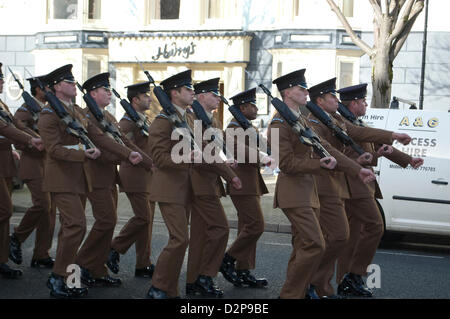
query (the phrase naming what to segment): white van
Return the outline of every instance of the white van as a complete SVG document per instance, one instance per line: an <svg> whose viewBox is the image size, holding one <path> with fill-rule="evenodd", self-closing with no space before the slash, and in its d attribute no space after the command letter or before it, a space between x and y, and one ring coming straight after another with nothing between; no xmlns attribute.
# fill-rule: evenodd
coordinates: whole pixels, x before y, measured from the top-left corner
<svg viewBox="0 0 450 319"><path fill-rule="evenodd" d="M386 109L367 109L366 115L362 118L369 126L409 134L412 138L412 142L407 146L394 142L394 147L415 157L421 157L425 160L423 166L416 170L410 166L404 169L385 158L380 158L378 165L375 169L383 197L379 202L384 217L386 230L398 232L408 232L438 235L450 235L450 113L437 111Z"/></svg>

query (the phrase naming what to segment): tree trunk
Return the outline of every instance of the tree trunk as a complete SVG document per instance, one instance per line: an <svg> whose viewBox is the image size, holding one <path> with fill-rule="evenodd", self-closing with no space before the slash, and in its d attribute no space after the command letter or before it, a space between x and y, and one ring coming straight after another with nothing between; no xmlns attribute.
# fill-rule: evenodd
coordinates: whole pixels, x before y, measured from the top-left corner
<svg viewBox="0 0 450 319"><path fill-rule="evenodd" d="M385 46L385 47L379 49L377 53L373 58L372 63L372 92L371 108L389 108L390 99L391 95L392 81L393 76L392 63L390 57L389 51L389 47Z"/></svg>

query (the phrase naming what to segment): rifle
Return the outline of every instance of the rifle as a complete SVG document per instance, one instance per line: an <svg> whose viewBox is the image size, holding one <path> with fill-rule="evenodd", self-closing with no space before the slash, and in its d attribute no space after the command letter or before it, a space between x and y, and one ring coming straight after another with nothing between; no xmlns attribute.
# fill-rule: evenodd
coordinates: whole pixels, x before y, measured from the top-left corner
<svg viewBox="0 0 450 319"><path fill-rule="evenodd" d="M149 135L148 133L149 127L143 115L138 113L131 105L127 100L121 98L121 97L118 92L114 89L112 89L112 91L116 97L120 100L120 103L129 117L138 127L143 135L148 137Z"/></svg>
<svg viewBox="0 0 450 319"><path fill-rule="evenodd" d="M270 91L262 84L258 85L264 92L267 95L271 98L271 103L283 118L291 127L297 135L300 140L302 144L312 147L315 152L322 158L327 157L331 157L328 151L324 148L318 135L308 127L303 126L294 114L289 108L286 104L279 99L272 96ZM330 160L326 160L327 165Z"/></svg>
<svg viewBox="0 0 450 319"><path fill-rule="evenodd" d="M367 153L359 145L355 143L351 137L341 128L333 123L332 119L318 106L309 100L305 106L311 111L311 113L315 116L324 124L333 131L334 135L346 146L350 146L354 150L360 155Z"/></svg>
<svg viewBox="0 0 450 319"><path fill-rule="evenodd" d="M38 120L38 114L41 110L41 109L34 98L27 92L25 90L23 86L19 80L16 77L12 70L8 67L8 68L14 79L19 86L19 87L22 91L22 97L24 100L28 110L29 111L31 115L33 120L32 128L35 132L39 132L36 124Z"/></svg>
<svg viewBox="0 0 450 319"><path fill-rule="evenodd" d="M121 138L122 135L116 127L110 122L106 120L104 114L98 106L96 102L89 93L85 92L80 84L77 82L77 86L83 95L83 99L91 112L99 123L102 130L104 132L114 139L117 142L122 145L125 145Z"/></svg>
<svg viewBox="0 0 450 319"><path fill-rule="evenodd" d="M207 115L201 104L196 100L193 101L192 108L193 110L198 119L202 120L202 125L207 129L211 128L212 126L212 122ZM226 144L223 140L221 136L213 134L211 139L213 140L218 147L222 150L220 155L222 159L226 159L227 155L227 154L231 154L228 150Z"/></svg>
<svg viewBox="0 0 450 319"><path fill-rule="evenodd" d="M186 138L190 139L191 145L191 150L201 150L201 148L196 144L193 131L186 122L179 118L175 108L167 95L160 86L157 86L154 80L148 71L144 69L141 62L135 57L139 65L151 84L153 84L154 88L153 92L158 100L164 111L168 116L169 120L175 128L185 129L189 131L189 135L185 135L181 129L180 132Z"/></svg>
<svg viewBox="0 0 450 319"><path fill-rule="evenodd" d="M338 103L338 112L345 118L353 124L359 126L363 127L367 127L367 125L360 119L355 116L346 106L339 102Z"/></svg>
<svg viewBox="0 0 450 319"><path fill-rule="evenodd" d="M65 109L57 97L50 91L45 89L44 84L38 79L40 78L35 78L39 87L45 92L45 97L51 107L55 112L60 119L67 125L66 131L73 136L77 137L85 145L86 149L92 149L96 147L87 135L87 130L77 119L72 117ZM27 69L25 70L29 73Z"/></svg>

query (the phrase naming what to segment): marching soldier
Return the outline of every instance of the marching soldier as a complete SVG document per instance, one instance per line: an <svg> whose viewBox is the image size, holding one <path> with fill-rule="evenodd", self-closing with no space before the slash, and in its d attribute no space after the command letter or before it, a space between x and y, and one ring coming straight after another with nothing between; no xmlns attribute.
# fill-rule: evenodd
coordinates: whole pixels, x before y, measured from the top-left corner
<svg viewBox="0 0 450 319"><path fill-rule="evenodd" d="M150 147L150 153L156 167L153 175L150 200L158 202L164 221L169 232L169 242L159 255L152 278L152 285L147 294L147 298L159 299L176 298L180 296L178 287L179 277L185 254L189 241L187 213L191 202L192 188L190 175L192 167L192 163L175 163L171 155L172 149L178 142L178 140L171 140L172 132L174 128L167 114L163 110L155 119L149 129ZM193 128L193 118L185 111L193 102L195 93L192 84L191 69L172 76L162 81L161 85L176 109L177 116Z"/></svg>
<svg viewBox="0 0 450 319"><path fill-rule="evenodd" d="M198 293L205 297L223 297L223 292L215 286L212 278L218 273L227 244L229 231L228 223L224 209L219 198L226 195L220 176L221 175L232 185L237 188L241 187L239 179L230 167L214 164L208 169L194 167L191 176L194 194L191 209L190 237L187 269L186 290L187 295ZM199 103L212 123L213 128L220 130L219 134L223 136L221 129L222 125L213 116L212 112L218 108L221 99L218 90L219 77L193 85ZM195 120L201 120L197 116ZM210 169L215 167L215 171Z"/></svg>
<svg viewBox="0 0 450 319"><path fill-rule="evenodd" d="M117 220L117 192L116 183L120 184L119 175L116 167L122 162L119 157L101 149L101 156L95 160L88 160L87 165L87 171L92 180L93 191L89 192L87 196L91 204L95 221L90 232L79 251L76 259L77 264L81 266L81 281L89 287L100 285L107 286L118 286L122 284L120 279L109 276L105 263L107 262L115 227ZM110 73L101 73L87 80L82 87L93 99L97 105L105 120L110 123L120 132L118 125L113 115L104 109L110 104L111 98L111 89L109 81ZM143 162L135 167L137 169L150 171L152 163L150 159L145 154L126 138L123 134L121 139L126 146L144 157ZM90 109L86 108L86 115L94 125L101 129L102 127L98 120ZM141 164L147 165L144 169Z"/></svg>
<svg viewBox="0 0 450 319"><path fill-rule="evenodd" d="M238 214L238 234L235 240L226 252L220 269L225 279L237 286L260 287L264 287L268 285L267 279L263 278L256 278L251 272L255 267L257 241L264 231L264 218L260 202L260 197L268 191L260 172L261 160L259 150L251 149L250 139L245 139L245 163L238 162L238 166L234 169L237 175L242 181L243 185L242 189L238 190L227 186L227 192L230 196ZM256 97L256 87L238 94L231 98L235 106L239 108L243 116L250 121L256 119L257 114ZM237 128L242 128L237 120L233 119L225 130L225 134ZM249 157L252 150L257 152L257 160L254 164L250 162ZM234 149L239 150L239 139L234 139ZM269 164L274 160L266 156L263 162ZM254 129L258 135L259 133L255 127ZM235 150L235 157L237 153Z"/></svg>
<svg viewBox="0 0 450 319"><path fill-rule="evenodd" d="M28 146L29 148L34 147L39 151L43 150L42 140L22 131L22 127L20 123L14 119L7 106L0 99L0 110L2 114L0 114L0 205L0 274L5 278L13 279L22 276L22 271L17 269L11 268L7 263L9 255L9 246L10 238L9 234L10 226L10 217L12 216L13 206L11 200L12 180L12 176L15 176L15 166L13 161L11 143L23 144ZM4 84L2 68L2 63L0 63L0 93L2 93ZM3 118L3 115L9 118Z"/></svg>
<svg viewBox="0 0 450 319"><path fill-rule="evenodd" d="M279 207L290 221L292 228L292 242L293 250L288 264L285 283L280 294L280 298L287 299L301 299L310 294L308 287L325 251L325 240L319 222L319 197L317 188L316 177L334 172L337 162L339 169L359 178L365 182L369 182L375 178L374 174L348 158L322 139L321 143L331 155L320 159L313 154L313 149L300 141L299 137L279 113L276 113L269 127L268 134L268 139L271 143L273 134L279 134L278 145L271 145L272 150L278 148L280 173L277 179L274 198L274 208ZM307 121L300 112L300 108L306 105L308 93L305 76L305 68L285 75L274 80L284 102L304 127L308 127Z"/></svg>
<svg viewBox="0 0 450 319"><path fill-rule="evenodd" d="M19 225L15 227L10 239L10 259L17 264L21 264L22 260L21 244L27 239L34 229L36 229L35 242L35 246L31 263L31 267L39 267L52 268L55 260L48 255L52 244L56 214L56 207L51 204L50 194L42 191L42 186L44 174L44 164L45 152L41 152L25 147L22 148L19 143L16 147L22 151L19 167L18 177L26 184L31 194L33 206L26 211ZM32 130L37 124L26 104L24 104L14 113L14 118L24 126ZM39 87L35 78L29 78L31 93L35 99L41 111L45 105L45 92ZM37 78L45 85L45 75ZM35 136L38 136L37 132L33 132Z"/></svg>
<svg viewBox="0 0 450 319"><path fill-rule="evenodd" d="M348 186L343 173L339 172L319 176L316 178L320 203L320 224L326 244L326 248L320 264L311 282L320 297L337 298L330 283L334 273L335 263L349 238L349 228L345 208L345 199L350 198ZM335 85L336 77L309 88L309 94L312 102L316 104L326 112L332 115L331 119L357 142L372 142L391 145L394 138L403 143L409 143L410 137L405 134L400 134L389 131L355 126L345 122L335 114L338 106L338 101L335 92ZM343 143L335 136L333 131L310 113L308 116L309 122L314 129L333 146L342 152L346 151ZM367 157L367 151L357 159L357 163L366 164L372 160L372 156Z"/></svg>
<svg viewBox="0 0 450 319"><path fill-rule="evenodd" d="M59 210L61 227L59 232L56 256L53 270L47 282L47 286L50 290L50 295L59 298L68 298L86 296L89 288L68 287L64 281L65 277L69 275L68 266L75 264L77 252L86 232L85 203L87 193L92 190L92 183L91 178L86 169L87 159L97 159L101 154L99 149L95 148L84 149L77 137L69 134L67 126L51 108L46 107L41 112L38 124L38 128L44 143L47 154L45 162L43 191L51 192L51 199ZM111 138L102 132L85 117L81 108L72 102L78 92L72 72L72 65L68 64L55 70L47 75L47 83L68 114L74 119L78 120L81 125L87 129L89 138L97 145L122 158L127 159L136 164L140 162L142 157L117 143Z"/></svg>
<svg viewBox="0 0 450 319"><path fill-rule="evenodd" d="M117 273L119 269L120 254L125 254L132 245L135 244L136 250L136 256L135 277L151 278L154 271L154 266L151 262L151 241L155 207L155 203L150 200L152 171L131 165L126 162L122 162L120 166L120 181L121 179L120 191L125 192L131 204L134 215L121 230L118 236L113 239L107 265L113 273ZM150 82L146 82L127 86L127 95L132 107L146 118L145 111L149 109L152 100L150 92ZM125 136L140 148L144 152L146 156L150 156L150 137L143 134L138 126L133 122L129 116L125 114L119 123L121 129Z"/></svg>
<svg viewBox="0 0 450 319"><path fill-rule="evenodd" d="M372 292L365 287L362 277L366 275L368 266L372 261L384 231L383 220L375 199L382 197L378 184L376 180L368 184L363 184L358 180L346 175L350 193L350 198L345 200L345 209L349 224L350 233L349 240L338 259L337 266L336 280L338 284L338 295L372 297ZM373 154L374 159L370 165L376 166L378 156L384 156L404 168L410 165L416 169L423 164L423 158L414 158L390 146L382 146L371 143L363 143L362 147ZM365 115L367 104L365 99L367 92L367 83L343 88L337 91L344 106L357 118ZM347 156L354 159L359 156L352 150L348 150Z"/></svg>

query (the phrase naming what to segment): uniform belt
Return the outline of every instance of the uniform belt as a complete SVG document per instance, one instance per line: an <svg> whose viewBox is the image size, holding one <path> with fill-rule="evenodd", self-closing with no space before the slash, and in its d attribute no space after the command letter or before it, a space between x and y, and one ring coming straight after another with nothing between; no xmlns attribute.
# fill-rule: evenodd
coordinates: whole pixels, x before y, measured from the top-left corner
<svg viewBox="0 0 450 319"><path fill-rule="evenodd" d="M63 145L63 147L67 149L80 150L86 150L85 146L80 144L77 144L73 145Z"/></svg>

